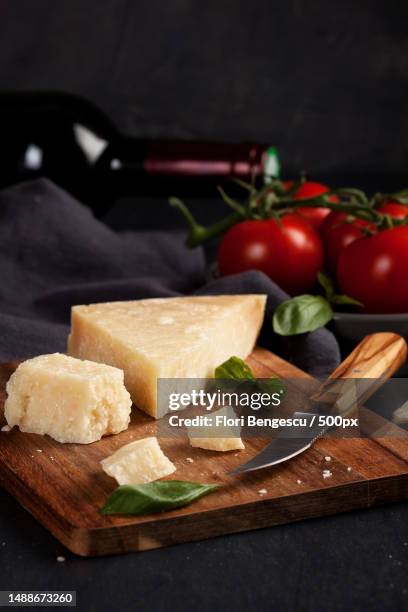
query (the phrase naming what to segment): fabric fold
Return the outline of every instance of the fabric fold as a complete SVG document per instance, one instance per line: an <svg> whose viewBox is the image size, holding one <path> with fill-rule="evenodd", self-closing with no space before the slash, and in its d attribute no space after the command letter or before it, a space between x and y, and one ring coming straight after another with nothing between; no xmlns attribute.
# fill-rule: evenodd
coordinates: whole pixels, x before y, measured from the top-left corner
<svg viewBox="0 0 408 612"><path fill-rule="evenodd" d="M335 368L340 358L337 341L330 331L323 329L307 334L286 338L280 337L272 332L271 316L277 305L289 296L261 272L252 271L207 282L205 258L202 249L190 250L185 247L183 233L178 231L136 231L116 232L94 217L86 207L45 178L12 187L0 193L0 275L2 280L0 290L0 357L2 361L33 356L44 352L65 351L68 332L71 306L76 304L194 294L223 294L264 293L268 296L266 317L260 340L261 344L316 376L325 376Z"/></svg>

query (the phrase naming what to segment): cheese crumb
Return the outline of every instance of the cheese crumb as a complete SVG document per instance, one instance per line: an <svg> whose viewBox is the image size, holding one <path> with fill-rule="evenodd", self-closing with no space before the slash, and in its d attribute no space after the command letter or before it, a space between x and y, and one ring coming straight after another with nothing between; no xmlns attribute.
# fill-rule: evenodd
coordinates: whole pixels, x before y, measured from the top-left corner
<svg viewBox="0 0 408 612"><path fill-rule="evenodd" d="M347 468L348 473L349 472L353 471L352 470L352 469L349 465Z"/></svg>
<svg viewBox="0 0 408 612"><path fill-rule="evenodd" d="M43 452L42 449L36 449L36 452L41 453Z"/></svg>
<svg viewBox="0 0 408 612"><path fill-rule="evenodd" d="M139 484L151 482L171 474L176 471L176 468L163 452L160 447L156 437L148 437L130 443L122 447L113 454L101 461L102 468L106 473L117 481L119 485Z"/></svg>
<svg viewBox="0 0 408 612"><path fill-rule="evenodd" d="M6 425L2 427L1 430L3 432L7 432L11 431L11 427L8 425Z"/></svg>
<svg viewBox="0 0 408 612"><path fill-rule="evenodd" d="M196 427L188 427L187 430L191 446L214 451L224 452L234 450L243 450L245 447L240 436L240 426L217 425L216 418L224 419L235 418L235 412L231 406L224 406L224 407L212 413L213 420L211 425L207 427L205 426L200 428ZM218 436L214 438L214 433L217 429L223 433L225 437Z"/></svg>
<svg viewBox="0 0 408 612"><path fill-rule="evenodd" d="M162 325L170 325L174 323L174 318L172 317L163 316L159 318L159 324Z"/></svg>
<svg viewBox="0 0 408 612"><path fill-rule="evenodd" d="M264 489L260 489L258 492L259 496L263 496L267 494L268 490L267 492L267 489L263 488Z"/></svg>
<svg viewBox="0 0 408 612"><path fill-rule="evenodd" d="M325 456L325 460L326 462L330 462L331 461L331 457L329 456Z"/></svg>
<svg viewBox="0 0 408 612"><path fill-rule="evenodd" d="M194 437L189 431L189 440L192 447L201 448L207 450L213 451L224 452L239 449L244 449L245 447L240 437L228 437L224 438L218 437Z"/></svg>
<svg viewBox="0 0 408 612"><path fill-rule="evenodd" d="M66 558L63 556L58 556L57 558L57 562L62 563L66 561Z"/></svg>
<svg viewBox="0 0 408 612"><path fill-rule="evenodd" d="M297 483L298 485L302 484L302 481L299 479L297 479Z"/></svg>
<svg viewBox="0 0 408 612"><path fill-rule="evenodd" d="M191 457L187 457L186 460L188 463L193 463L194 461Z"/></svg>
<svg viewBox="0 0 408 612"><path fill-rule="evenodd" d="M326 469L325 471L324 469L322 474L324 479L330 478L332 476L332 472L330 470Z"/></svg>

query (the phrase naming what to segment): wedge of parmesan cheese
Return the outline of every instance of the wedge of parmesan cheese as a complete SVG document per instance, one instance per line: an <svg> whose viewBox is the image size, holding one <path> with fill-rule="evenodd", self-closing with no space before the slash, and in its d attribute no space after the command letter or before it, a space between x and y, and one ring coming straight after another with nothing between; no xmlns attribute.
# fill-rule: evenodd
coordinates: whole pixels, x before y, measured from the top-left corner
<svg viewBox="0 0 408 612"><path fill-rule="evenodd" d="M208 450L224 452L234 450L243 450L245 447L240 436L241 427L234 425L228 425L228 421L232 423L235 417L235 412L231 406L226 406L211 413L211 417L212 421L211 426L198 428L194 427L187 428L187 432L191 446Z"/></svg>
<svg viewBox="0 0 408 612"><path fill-rule="evenodd" d="M119 485L134 484L141 484L151 482L173 473L176 469L172 462L168 459L161 449L156 437L150 437L145 439L137 440L122 447L112 455L102 460L101 464L104 471L113 478L115 478Z"/></svg>
<svg viewBox="0 0 408 612"><path fill-rule="evenodd" d="M9 427L18 426L21 431L39 434L47 434L59 442L65 442L86 444L99 440L105 435L118 433L128 428L132 402L124 384L123 370L90 361L83 361L58 353L37 357L23 362L12 375L7 384L7 399L5 403L5 416Z"/></svg>
<svg viewBox="0 0 408 612"><path fill-rule="evenodd" d="M263 321L266 295L235 295L231 296L208 296L155 299L76 306L72 310L72 328L68 343L68 351L71 355L113 365L125 371L125 384L136 406L154 417L163 416L157 414L157 378L204 378L213 377L215 368L233 355L245 359L253 349Z"/></svg>

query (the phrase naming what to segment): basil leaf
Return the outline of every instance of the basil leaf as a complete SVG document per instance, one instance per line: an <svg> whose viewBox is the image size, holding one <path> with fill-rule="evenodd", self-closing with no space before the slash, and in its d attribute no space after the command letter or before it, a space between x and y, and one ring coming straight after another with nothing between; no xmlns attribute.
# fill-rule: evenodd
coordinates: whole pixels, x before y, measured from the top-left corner
<svg viewBox="0 0 408 612"><path fill-rule="evenodd" d="M323 272L319 272L317 278L318 281L320 285L321 285L325 292L326 299L331 302L331 298L335 295L334 286L330 278L325 274Z"/></svg>
<svg viewBox="0 0 408 612"><path fill-rule="evenodd" d="M362 303L355 299L349 296L343 294L339 295L335 294L337 295L333 295L330 301L332 304L343 305L351 305L358 306L362 307L364 305Z"/></svg>
<svg viewBox="0 0 408 612"><path fill-rule="evenodd" d="M262 379L257 381L257 386L259 390L265 393L272 395L276 393L280 394L281 400L285 397L287 391L287 385L280 378L276 377L271 377L268 379Z"/></svg>
<svg viewBox="0 0 408 612"><path fill-rule="evenodd" d="M332 281L329 276L319 271L318 276L318 281L324 290L327 301L332 304L341 305L346 305L363 306L363 304L357 300L353 298L346 295L340 294L340 295L335 293L334 286Z"/></svg>
<svg viewBox="0 0 408 612"><path fill-rule="evenodd" d="M127 514L136 515L163 512L164 511L182 507L190 504L194 501L206 495L221 486L217 484L204 484L192 482L172 480L172 481L153 482L137 485L123 485L118 487L108 498L101 510L101 514L105 515L118 514Z"/></svg>
<svg viewBox="0 0 408 612"><path fill-rule="evenodd" d="M332 309L328 301L323 296L314 296L305 294L295 297L284 302L279 305L274 314L273 321L273 330L278 334L284 336L295 335L312 331L324 326L332 319L333 315Z"/></svg>
<svg viewBox="0 0 408 612"><path fill-rule="evenodd" d="M223 379L228 380L226 379L243 380L241 379L249 380L253 380L255 379L251 370L249 366L241 359L235 356L232 356L226 361L215 369L215 373L214 374L215 378Z"/></svg>
<svg viewBox="0 0 408 612"><path fill-rule="evenodd" d="M241 381L246 380L253 381L256 387L266 393L272 394L275 393L280 393L282 398L286 395L287 388L284 382L277 376L273 376L268 379L256 379L253 374L249 366L241 359L235 356L233 356L215 369L215 378L220 379Z"/></svg>

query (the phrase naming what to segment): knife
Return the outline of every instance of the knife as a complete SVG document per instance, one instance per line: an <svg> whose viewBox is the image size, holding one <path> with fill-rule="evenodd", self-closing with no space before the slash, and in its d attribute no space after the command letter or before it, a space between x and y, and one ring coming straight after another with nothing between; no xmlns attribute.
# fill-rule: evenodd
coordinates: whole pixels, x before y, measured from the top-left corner
<svg viewBox="0 0 408 612"><path fill-rule="evenodd" d="M310 412L294 412L291 418L301 419L302 426L285 428L259 453L249 461L229 472L232 475L269 467L289 460L299 455L312 446L315 441L334 426L319 422L319 416L338 415L345 417L363 405L387 379L391 377L407 359L407 344L402 337L393 333L383 332L366 336L353 351L336 369L329 378L311 398Z"/></svg>

